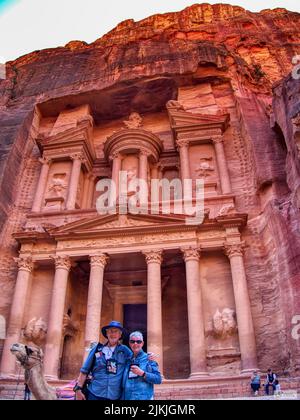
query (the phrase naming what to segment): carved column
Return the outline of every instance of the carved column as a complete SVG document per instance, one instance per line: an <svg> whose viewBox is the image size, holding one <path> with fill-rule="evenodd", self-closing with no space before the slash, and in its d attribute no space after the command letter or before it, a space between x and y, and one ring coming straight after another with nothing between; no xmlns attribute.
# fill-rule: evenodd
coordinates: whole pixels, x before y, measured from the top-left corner
<svg viewBox="0 0 300 420"><path fill-rule="evenodd" d="M45 375L53 379L57 379L58 375L59 362L61 341L62 341L64 309L68 278L71 265L70 260L68 256L54 256L55 266L55 275L52 293L50 312L48 326L47 339L45 348L44 369Z"/></svg>
<svg viewBox="0 0 300 420"><path fill-rule="evenodd" d="M1 376L14 376L16 358L11 354L10 349L13 344L20 342L21 330L23 326L23 321L26 304L26 298L30 283L30 278L33 268L32 257L21 257L19 258L15 258L19 268L12 302L6 340L5 340L2 357L1 366Z"/></svg>
<svg viewBox="0 0 300 420"><path fill-rule="evenodd" d="M243 258L244 245L243 243L233 244L226 244L224 246L226 255L228 256L230 261L234 293L237 319L242 366L242 371L245 372L251 371L257 369L257 361L255 337L252 316L247 284Z"/></svg>
<svg viewBox="0 0 300 420"><path fill-rule="evenodd" d="M159 174L158 167L157 165L153 167L152 166L151 173L151 179L159 179Z"/></svg>
<svg viewBox="0 0 300 420"><path fill-rule="evenodd" d="M182 181L185 179L190 179L191 177L190 171L189 154L189 144L188 140L179 140L178 139L177 144L179 147L180 161L181 175Z"/></svg>
<svg viewBox="0 0 300 420"><path fill-rule="evenodd" d="M113 153L111 157L109 158L113 160L112 173L112 180L115 186L115 190L116 194L115 197L113 193L112 192L109 198L109 207L114 207L119 200L119 173L121 170L122 158L120 154L121 153Z"/></svg>
<svg viewBox="0 0 300 420"><path fill-rule="evenodd" d="M142 185L142 187L140 187L139 195L140 199L140 206L147 206L148 204L148 152L144 150L141 150L139 156L139 179L144 181Z"/></svg>
<svg viewBox="0 0 300 420"><path fill-rule="evenodd" d="M83 157L79 154L76 154L70 157L74 160L73 161L72 169L71 173L69 185L67 202L66 204L66 208L67 210L71 210L75 209L76 199L79 182L80 175L82 162L84 161Z"/></svg>
<svg viewBox="0 0 300 420"><path fill-rule="evenodd" d="M83 188L82 206L83 209L85 209L89 208L89 198L90 186L91 180L90 182L91 176L90 174L86 174L85 176Z"/></svg>
<svg viewBox="0 0 300 420"><path fill-rule="evenodd" d="M181 174L181 178L184 186L185 179L186 180L190 180L191 178L190 166L189 155L189 144L188 140L179 140L178 139L177 144L179 146L180 162ZM187 198L191 198L192 196L192 186L193 185L184 187L184 194Z"/></svg>
<svg viewBox="0 0 300 420"><path fill-rule="evenodd" d="M162 301L161 278L161 274L162 250L154 250L152 251L147 251L143 252L147 263L147 335L148 351L159 354L160 358L160 370L163 371L163 344L162 321Z"/></svg>
<svg viewBox="0 0 300 420"><path fill-rule="evenodd" d="M217 162L219 173L220 180L222 192L224 194L229 194L232 192L230 179L228 169L226 158L224 150L223 138L222 136L218 136L213 138L213 142L214 144Z"/></svg>
<svg viewBox="0 0 300 420"><path fill-rule="evenodd" d="M50 166L51 160L47 158L44 157L39 159L39 161L42 165L36 192L32 208L32 212L40 212L42 207L42 201L44 196L47 183Z"/></svg>
<svg viewBox="0 0 300 420"><path fill-rule="evenodd" d="M189 344L190 348L190 360L191 372L190 377L193 378L207 375L206 353L205 332L204 327L202 295L200 279L199 266L200 253L198 248L188 247L190 248L182 248L181 251L183 252L186 268L187 299L188 307Z"/></svg>
<svg viewBox="0 0 300 420"><path fill-rule="evenodd" d="M91 265L90 274L87 307L86 323L85 332L85 348L89 348L90 344L93 342L99 342L100 325L101 317L102 293L103 289L104 271L105 267L108 261L108 256L105 254L98 255L90 256L90 267Z"/></svg>

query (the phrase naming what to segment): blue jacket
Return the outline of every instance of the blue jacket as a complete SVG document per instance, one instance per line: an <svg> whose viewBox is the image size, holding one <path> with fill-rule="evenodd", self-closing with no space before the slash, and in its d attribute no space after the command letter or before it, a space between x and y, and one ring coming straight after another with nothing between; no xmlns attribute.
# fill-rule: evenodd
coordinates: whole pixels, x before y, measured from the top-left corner
<svg viewBox="0 0 300 420"><path fill-rule="evenodd" d="M102 352L104 345L99 344L92 348L80 371L85 374L89 373L94 360L95 362L91 373L92 375L92 381L88 388L91 393L98 397L113 400L120 399L122 392L122 382L124 370L128 360L133 356L131 351L126 345L117 345L111 359L115 359L117 367L117 374L108 373L106 367L106 361L105 356Z"/></svg>
<svg viewBox="0 0 300 420"><path fill-rule="evenodd" d="M128 360L124 371L123 380L123 389L122 400L149 400L153 398L154 392L154 388L153 384L160 384L162 381L161 375L159 371L158 365L156 362L148 360L148 356L142 349L135 359L133 357L129 360ZM128 376L131 364L137 364L140 368L146 372L145 378L139 376L135 378L129 379Z"/></svg>

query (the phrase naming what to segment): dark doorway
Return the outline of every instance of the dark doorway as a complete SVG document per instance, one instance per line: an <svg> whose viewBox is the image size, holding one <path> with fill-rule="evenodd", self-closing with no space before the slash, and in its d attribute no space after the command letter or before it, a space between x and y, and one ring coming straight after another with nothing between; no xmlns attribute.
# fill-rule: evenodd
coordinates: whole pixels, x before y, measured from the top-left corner
<svg viewBox="0 0 300 420"><path fill-rule="evenodd" d="M144 345L143 349L146 353L147 349L147 304L127 304L123 305L124 317L124 326L128 334L123 341L125 345L129 345L129 334L134 331L139 331L143 334L144 340Z"/></svg>

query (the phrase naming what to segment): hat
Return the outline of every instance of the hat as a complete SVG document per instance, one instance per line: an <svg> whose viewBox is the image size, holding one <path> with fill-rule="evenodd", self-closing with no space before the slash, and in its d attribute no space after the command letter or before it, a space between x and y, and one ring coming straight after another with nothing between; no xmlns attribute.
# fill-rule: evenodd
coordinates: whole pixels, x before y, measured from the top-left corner
<svg viewBox="0 0 300 420"><path fill-rule="evenodd" d="M116 328L118 329L122 332L122 336L125 331L125 330L120 322L116 321L111 321L109 325L103 327L102 330L101 330L104 337L107 338L106 330L110 328Z"/></svg>

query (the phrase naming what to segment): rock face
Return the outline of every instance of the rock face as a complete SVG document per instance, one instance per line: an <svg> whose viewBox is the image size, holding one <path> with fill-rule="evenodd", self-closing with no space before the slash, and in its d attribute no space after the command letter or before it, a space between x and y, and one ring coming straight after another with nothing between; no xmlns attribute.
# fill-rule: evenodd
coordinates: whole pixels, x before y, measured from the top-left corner
<svg viewBox="0 0 300 420"><path fill-rule="evenodd" d="M230 125L225 134L225 149L236 207L239 213L248 213L248 223L242 235L247 244L245 261L260 369L272 367L280 372L288 371L294 375L300 368L300 339L292 338L293 318L300 313L300 168L299 81L289 76L300 41L299 27L300 14L281 9L251 13L238 6L197 4L180 12L152 16L139 22L126 21L92 44L74 40L63 47L34 52L7 64L7 80L0 80L0 205L1 273L0 315L8 319L17 270L13 260L17 253L18 244L12 237L13 233L21 230L31 209L39 174L39 151L34 139L59 133L74 123L63 114L87 104L94 121L95 152L99 163L103 157L103 139L113 134L134 111L144 116L147 129L159 132L166 151L174 149L170 128L163 121L167 101L178 100L187 112L213 115L230 114ZM180 309L180 285L172 278L169 284L174 286L167 301L173 293ZM183 375L188 373L188 360L181 367ZM176 314L172 314L172 327L177 328ZM202 162L202 167L210 169L211 161ZM174 336L169 335L171 345L178 345ZM183 346L188 347L186 335Z"/></svg>

